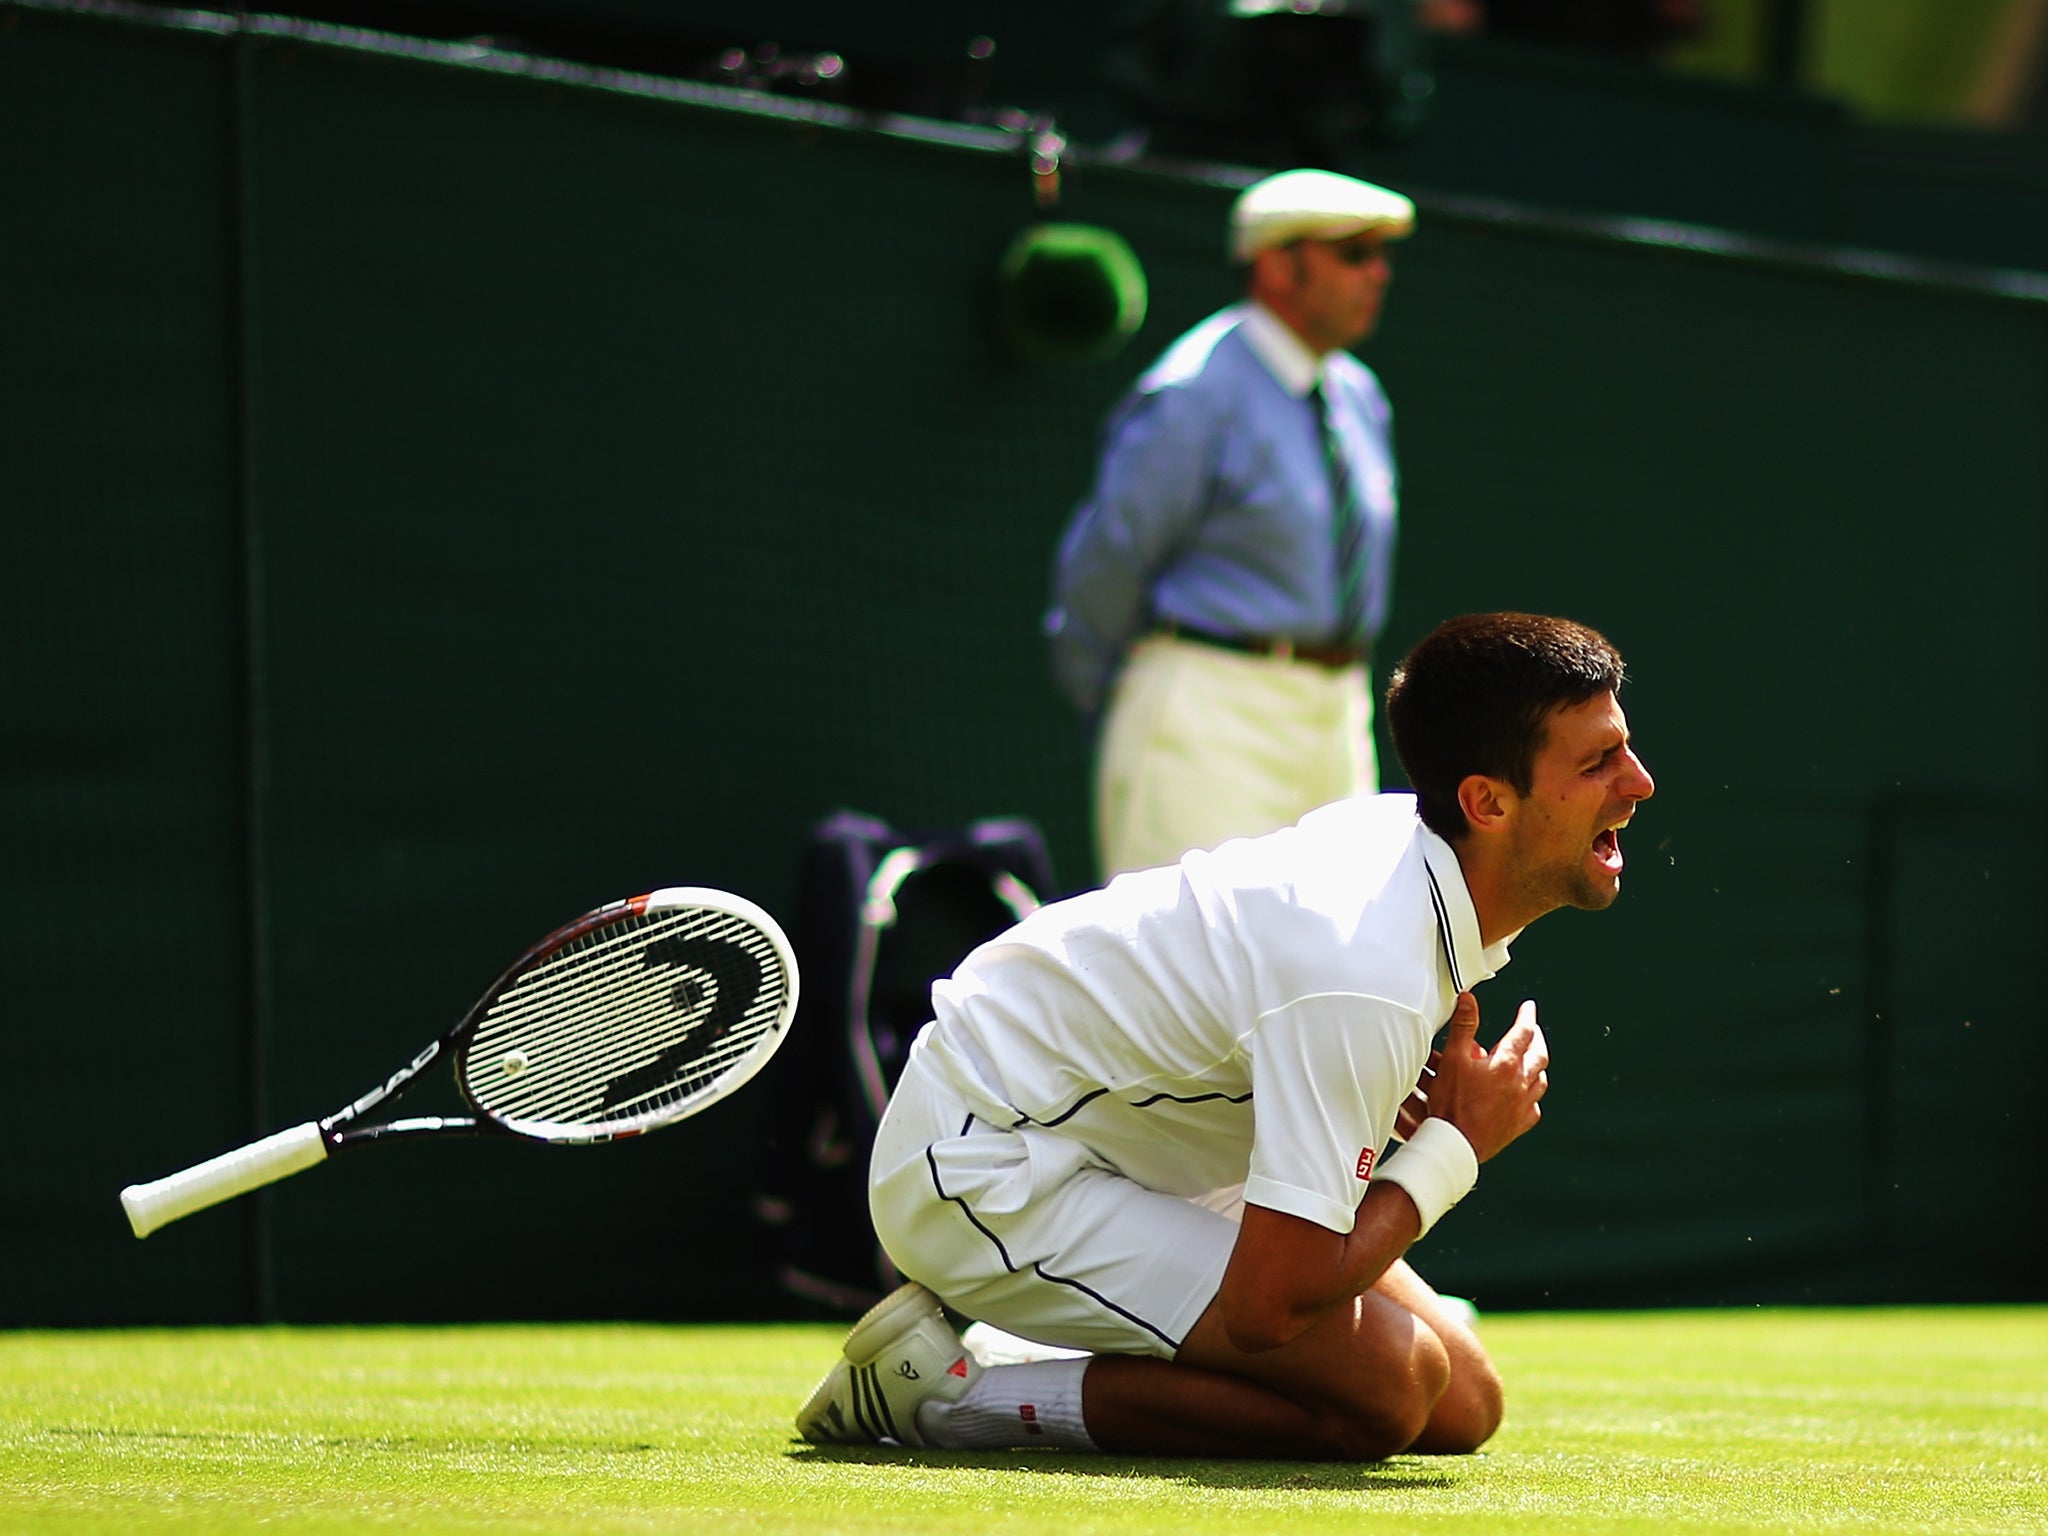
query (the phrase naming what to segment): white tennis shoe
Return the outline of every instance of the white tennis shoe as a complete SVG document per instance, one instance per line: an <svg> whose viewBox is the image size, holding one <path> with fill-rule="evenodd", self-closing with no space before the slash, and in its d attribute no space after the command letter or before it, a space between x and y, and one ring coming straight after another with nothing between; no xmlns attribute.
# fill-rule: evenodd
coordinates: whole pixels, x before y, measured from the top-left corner
<svg viewBox="0 0 2048 1536"><path fill-rule="evenodd" d="M853 1443L920 1446L927 1444L916 1422L917 1409L928 1401L958 1401L983 1372L944 1317L940 1301L930 1290L913 1282L897 1288L855 1323L845 1343L842 1358L811 1395L795 1419L801 1437L814 1444Z"/></svg>

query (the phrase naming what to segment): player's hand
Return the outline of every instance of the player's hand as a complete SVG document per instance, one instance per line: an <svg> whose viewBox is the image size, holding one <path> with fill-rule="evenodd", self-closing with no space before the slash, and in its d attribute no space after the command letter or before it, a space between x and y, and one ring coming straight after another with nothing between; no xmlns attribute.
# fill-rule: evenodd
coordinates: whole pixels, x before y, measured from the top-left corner
<svg viewBox="0 0 2048 1536"><path fill-rule="evenodd" d="M1479 1008L1473 995L1469 991L1458 996L1442 1050L1433 1057L1436 1072L1426 1092L1429 1115L1449 1120L1464 1135L1482 1164L1539 1122L1540 1102L1548 1087L1549 1048L1537 1021L1534 1001L1524 1001L1513 1024L1490 1052L1478 1044Z"/></svg>

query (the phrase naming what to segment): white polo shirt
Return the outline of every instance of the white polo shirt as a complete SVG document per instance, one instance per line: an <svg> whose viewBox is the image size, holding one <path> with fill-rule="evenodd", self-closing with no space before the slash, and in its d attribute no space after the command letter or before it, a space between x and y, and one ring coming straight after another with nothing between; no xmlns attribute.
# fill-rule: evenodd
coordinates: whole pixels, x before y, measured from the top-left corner
<svg viewBox="0 0 2048 1536"><path fill-rule="evenodd" d="M1246 1200L1345 1233L1456 996L1506 965L1508 942L1482 947L1476 915L1453 849L1419 822L1412 795L1391 794L1342 801L1311 813L1290 829L1187 855L1178 865L1121 875L1103 889L1047 906L973 953L934 991L935 1019L916 1043L921 1067L990 1125L1036 1127L1080 1143L1096 1161L1154 1190L1193 1198L1243 1183Z"/></svg>

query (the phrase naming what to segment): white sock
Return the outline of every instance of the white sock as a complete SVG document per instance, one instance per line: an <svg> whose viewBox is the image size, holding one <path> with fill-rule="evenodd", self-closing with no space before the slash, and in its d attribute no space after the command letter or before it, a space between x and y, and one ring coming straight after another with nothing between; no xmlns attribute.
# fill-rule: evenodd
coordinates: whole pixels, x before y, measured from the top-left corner
<svg viewBox="0 0 2048 1536"><path fill-rule="evenodd" d="M1053 1446L1092 1451L1098 1449L1085 1429L1082 1412L1082 1379L1091 1359L1084 1358L987 1367L958 1402L928 1401L918 1408L917 1423L920 1433L934 1446L959 1449L992 1449Z"/></svg>

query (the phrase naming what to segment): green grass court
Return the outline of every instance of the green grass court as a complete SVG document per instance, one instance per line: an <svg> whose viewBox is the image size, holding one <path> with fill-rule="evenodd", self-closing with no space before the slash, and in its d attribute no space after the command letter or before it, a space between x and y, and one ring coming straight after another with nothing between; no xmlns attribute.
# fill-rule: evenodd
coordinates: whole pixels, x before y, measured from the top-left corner
<svg viewBox="0 0 2048 1536"><path fill-rule="evenodd" d="M810 1448L791 1440L789 1415L835 1352L841 1331L825 1326L564 1326L0 1334L0 1531L37 1533L138 1531L779 1532L1109 1533L1314 1532L2048 1532L2048 1308L2036 1308L1501 1315L1483 1323L1512 1391L1509 1423L1483 1456L1459 1459L1401 1458L1376 1467Z"/></svg>

